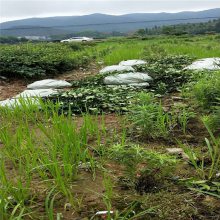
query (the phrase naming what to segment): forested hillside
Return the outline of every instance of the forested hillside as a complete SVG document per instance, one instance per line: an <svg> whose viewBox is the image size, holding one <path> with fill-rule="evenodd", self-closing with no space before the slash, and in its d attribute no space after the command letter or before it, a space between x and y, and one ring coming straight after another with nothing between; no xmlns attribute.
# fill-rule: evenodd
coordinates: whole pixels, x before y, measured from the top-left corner
<svg viewBox="0 0 220 220"><path fill-rule="evenodd" d="M148 35L167 34L175 35L188 34L199 34L210 33L214 32L219 33L220 31L220 19L219 19L211 21L196 23L191 23L172 25L168 25L160 27L156 26L155 26L152 28L140 29L136 32L140 35Z"/></svg>

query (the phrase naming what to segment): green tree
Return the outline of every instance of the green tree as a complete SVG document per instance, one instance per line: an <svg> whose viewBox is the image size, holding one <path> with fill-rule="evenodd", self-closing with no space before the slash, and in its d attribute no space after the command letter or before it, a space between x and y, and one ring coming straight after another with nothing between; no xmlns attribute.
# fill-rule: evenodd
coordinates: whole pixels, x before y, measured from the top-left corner
<svg viewBox="0 0 220 220"><path fill-rule="evenodd" d="M165 34L170 34L174 33L174 28L171 26L163 26L162 29L162 33Z"/></svg>
<svg viewBox="0 0 220 220"><path fill-rule="evenodd" d="M219 19L216 24L215 27L216 32L220 32L220 19Z"/></svg>
<svg viewBox="0 0 220 220"><path fill-rule="evenodd" d="M146 32L145 29L139 29L137 32L138 35L143 36L147 33Z"/></svg>

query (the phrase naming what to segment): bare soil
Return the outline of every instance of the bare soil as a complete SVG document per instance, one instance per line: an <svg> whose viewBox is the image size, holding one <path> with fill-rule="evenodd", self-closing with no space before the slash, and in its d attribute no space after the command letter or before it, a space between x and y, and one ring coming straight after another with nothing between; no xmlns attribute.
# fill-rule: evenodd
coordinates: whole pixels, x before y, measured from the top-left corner
<svg viewBox="0 0 220 220"><path fill-rule="evenodd" d="M20 93L26 89L27 82L23 80L1 80L0 78L0 101L3 100L10 98L11 98L16 95Z"/></svg>
<svg viewBox="0 0 220 220"><path fill-rule="evenodd" d="M70 71L63 74L58 75L56 78L59 79L68 81L81 80L91 76L93 76L97 74L99 72L100 68L97 67L97 64L90 63L92 64L88 65L90 66L86 68L81 68L77 70Z"/></svg>

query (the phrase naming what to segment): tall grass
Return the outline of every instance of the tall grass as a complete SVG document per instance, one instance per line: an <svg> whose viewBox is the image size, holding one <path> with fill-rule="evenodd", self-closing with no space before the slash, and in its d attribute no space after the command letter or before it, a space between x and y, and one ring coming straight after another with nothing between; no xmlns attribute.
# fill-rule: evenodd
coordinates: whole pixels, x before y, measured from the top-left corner
<svg viewBox="0 0 220 220"><path fill-rule="evenodd" d="M114 49L108 54L105 56L104 57L104 61L106 65L110 65L117 64L121 61L123 60L136 59L140 59L142 53L143 47L140 43L128 42L130 43L125 43L120 45Z"/></svg>
<svg viewBox="0 0 220 220"><path fill-rule="evenodd" d="M216 71L214 72L203 72L203 73L199 78L190 88L191 89L190 93L192 97L196 100L198 105L200 106L205 110L210 110L213 106L217 105L218 100L217 100L220 96L220 71Z"/></svg>
<svg viewBox="0 0 220 220"><path fill-rule="evenodd" d="M131 122L133 122L133 124L137 129L141 130L142 133L148 137L153 138L163 137L164 138L168 137L170 131L170 127L171 121L169 116L167 112L166 114L164 111L161 103L157 103L154 98L152 94L148 93L140 93L137 98L138 100L134 105L131 111L130 118Z"/></svg>
<svg viewBox="0 0 220 220"><path fill-rule="evenodd" d="M13 109L7 108L0 109L1 115L0 121L4 123L0 131L0 139L4 146L0 152L1 163L0 168L0 207L2 219L9 219L11 209L14 209L14 216L18 217L24 214L29 214L29 207L34 199L33 187L36 179L38 183L42 184L49 189L54 188L55 194L49 193L46 202L47 215L49 219L53 219L53 208L56 193L63 195L72 206L77 210L78 201L72 190L72 185L77 178L81 164L88 164L91 173L91 177L94 177L96 160L88 147L89 140L93 139L95 143L100 144L102 133L105 129L102 122L102 129L100 132L98 121L96 116L91 116L86 114L82 116L82 123L79 127L77 122L73 119L70 112L67 116L58 112L58 108L50 103L42 104L40 109L31 107L23 106L17 106ZM10 165L11 172L9 174L7 165ZM13 176L17 177L14 180Z"/></svg>
<svg viewBox="0 0 220 220"><path fill-rule="evenodd" d="M200 163L197 161L199 157L196 154L190 147L185 147L187 146L182 145L192 164L195 168L197 172L197 173L201 179L210 181L211 180L215 180L217 177L217 173L219 172L220 166L220 141L219 137L215 137L214 135L205 122L205 126L208 131L210 138L205 138L206 147L207 147L208 156L210 160L210 164L206 165L203 156Z"/></svg>
<svg viewBox="0 0 220 220"><path fill-rule="evenodd" d="M187 55L192 57L196 59L197 58L216 57L220 57L220 46L219 42L217 38L211 36L195 37L192 36L188 37L174 37L164 36L162 37L157 37L140 41L140 39L132 40L125 38L119 42L113 42L110 40L103 43L98 47L100 48L110 46L109 52L106 54L102 54L105 65L109 65L118 64L121 60L135 59L139 59L148 57L155 56L162 51L166 54L173 55ZM154 49L150 51L151 52L146 55L145 49L148 53L149 49L153 46ZM210 45L210 41L212 41L212 45Z"/></svg>

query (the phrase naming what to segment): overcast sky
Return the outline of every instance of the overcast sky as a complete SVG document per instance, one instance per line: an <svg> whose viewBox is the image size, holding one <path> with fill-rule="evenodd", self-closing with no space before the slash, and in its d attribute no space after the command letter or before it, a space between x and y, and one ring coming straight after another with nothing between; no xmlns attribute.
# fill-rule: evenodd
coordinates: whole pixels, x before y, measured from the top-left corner
<svg viewBox="0 0 220 220"><path fill-rule="evenodd" d="M114 15L130 13L147 12L164 12L191 11L195 11L208 9L213 8L220 8L220 0L0 0L0 12L1 18L0 22L31 17L47 17L52 16L75 15L81 15L88 14L97 13L116 14Z"/></svg>

